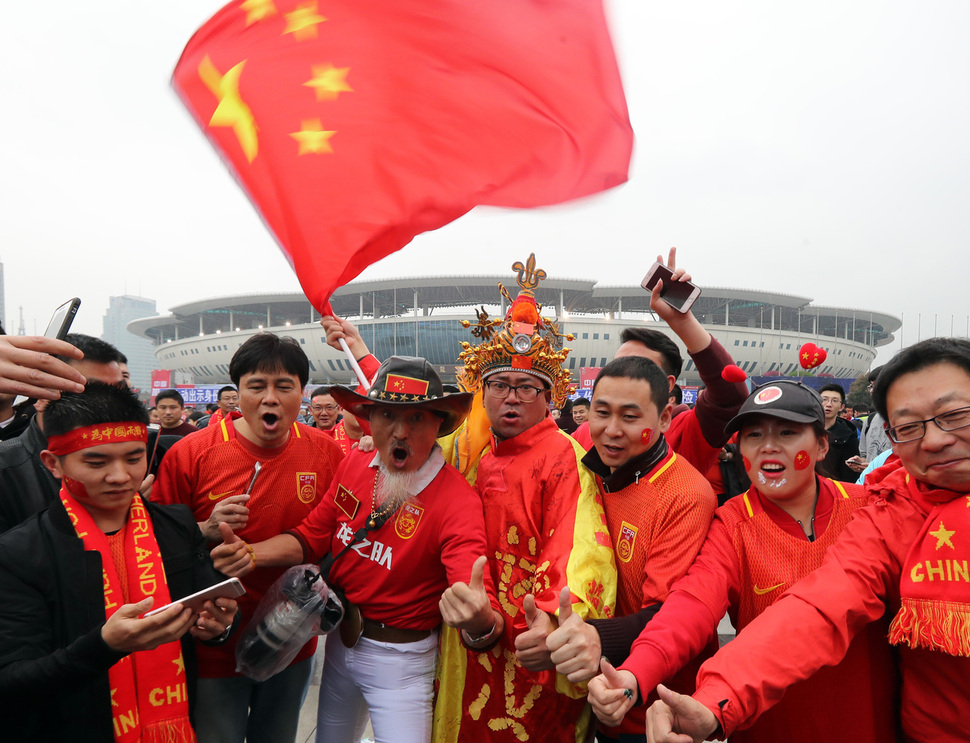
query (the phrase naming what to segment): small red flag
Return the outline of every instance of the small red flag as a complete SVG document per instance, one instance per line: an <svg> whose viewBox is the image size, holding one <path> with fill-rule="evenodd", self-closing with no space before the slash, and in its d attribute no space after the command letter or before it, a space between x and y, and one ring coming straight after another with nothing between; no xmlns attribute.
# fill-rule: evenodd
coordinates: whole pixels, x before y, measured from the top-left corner
<svg viewBox="0 0 970 743"><path fill-rule="evenodd" d="M633 135L600 0L233 0L208 21L189 41L173 73L173 87L243 186L287 256L312 304L322 310L333 290L354 278L367 266L406 245L416 234L442 226L479 204L516 207L549 205L604 190L626 181Z"/></svg>
<svg viewBox="0 0 970 743"><path fill-rule="evenodd" d="M429 382L427 381L400 375L388 374L386 378L385 392L400 393L411 395L425 396L428 392Z"/></svg>

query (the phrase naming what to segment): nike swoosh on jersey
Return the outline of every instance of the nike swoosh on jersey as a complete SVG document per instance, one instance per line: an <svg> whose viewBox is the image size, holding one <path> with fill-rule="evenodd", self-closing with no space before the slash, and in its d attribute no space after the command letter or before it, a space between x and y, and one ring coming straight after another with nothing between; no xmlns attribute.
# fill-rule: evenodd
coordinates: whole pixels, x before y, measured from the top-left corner
<svg viewBox="0 0 970 743"><path fill-rule="evenodd" d="M785 585L785 583L783 582L776 585L766 588L760 588L755 584L753 586L753 590L756 595L763 595L771 592Z"/></svg>
<svg viewBox="0 0 970 743"><path fill-rule="evenodd" d="M211 500L218 500L232 493L232 490L218 494L214 494L210 491L207 497Z"/></svg>

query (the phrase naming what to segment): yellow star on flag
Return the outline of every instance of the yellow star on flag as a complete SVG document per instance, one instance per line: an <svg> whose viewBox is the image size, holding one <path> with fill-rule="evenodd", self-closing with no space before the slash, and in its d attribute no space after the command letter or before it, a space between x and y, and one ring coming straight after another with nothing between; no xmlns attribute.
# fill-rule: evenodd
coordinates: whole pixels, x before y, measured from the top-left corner
<svg viewBox="0 0 970 743"><path fill-rule="evenodd" d="M929 534L937 539L936 549L938 550L944 544L948 546L952 549L955 549L950 537L954 535L956 531L947 530L941 520L938 530L934 532L929 532Z"/></svg>
<svg viewBox="0 0 970 743"><path fill-rule="evenodd" d="M172 661L176 665L177 669L177 676L180 673L184 675L185 671L184 660L180 654L178 658Z"/></svg>
<svg viewBox="0 0 970 743"><path fill-rule="evenodd" d="M349 67L337 68L330 64L324 65L312 65L313 77L302 85L314 88L317 100L335 100L341 92L352 92L353 90L346 81L346 77L350 69Z"/></svg>
<svg viewBox="0 0 970 743"><path fill-rule="evenodd" d="M298 5L295 10L285 13L287 24L282 34L292 33L296 41L303 41L317 38L317 25L328 20L317 13L317 4L314 0Z"/></svg>
<svg viewBox="0 0 970 743"><path fill-rule="evenodd" d="M301 130L290 134L291 137L298 141L299 145L298 155L311 154L324 154L334 152L328 140L337 132L323 130L319 119L303 120Z"/></svg>
<svg viewBox="0 0 970 743"><path fill-rule="evenodd" d="M273 0L245 0L241 4L241 9L247 12L246 22L247 26L251 25L268 17L277 13Z"/></svg>
<svg viewBox="0 0 970 743"><path fill-rule="evenodd" d="M231 127L234 132L247 159L251 163L256 156L258 149L257 127L250 108L242 99L239 92L239 81L246 59L230 69L225 75L221 75L207 54L199 66L198 72L202 81L219 102L209 121L210 127Z"/></svg>

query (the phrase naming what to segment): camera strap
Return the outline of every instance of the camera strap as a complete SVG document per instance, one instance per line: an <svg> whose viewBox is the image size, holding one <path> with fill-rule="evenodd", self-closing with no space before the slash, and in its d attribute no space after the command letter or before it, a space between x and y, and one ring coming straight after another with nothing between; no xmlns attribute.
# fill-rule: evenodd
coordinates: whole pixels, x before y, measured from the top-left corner
<svg viewBox="0 0 970 743"><path fill-rule="evenodd" d="M363 541L369 531L380 529L386 522L390 518L397 512L397 508L392 511L373 516L365 520L364 525L355 532L350 541L335 557L332 552L328 552L319 563L319 566L323 579L329 583L330 579L330 572L333 564L349 550L362 541Z"/></svg>

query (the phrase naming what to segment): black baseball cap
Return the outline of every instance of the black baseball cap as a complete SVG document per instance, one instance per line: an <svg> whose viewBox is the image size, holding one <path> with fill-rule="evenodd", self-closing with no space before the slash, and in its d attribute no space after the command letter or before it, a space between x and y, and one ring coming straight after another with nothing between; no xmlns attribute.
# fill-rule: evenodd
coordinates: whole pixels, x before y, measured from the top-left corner
<svg viewBox="0 0 970 743"><path fill-rule="evenodd" d="M757 388L749 396L735 416L726 426L725 431L729 436L738 431L750 419L757 416L768 416L799 423L813 423L818 422L824 425L825 415L821 399L816 391L799 382L780 380Z"/></svg>

